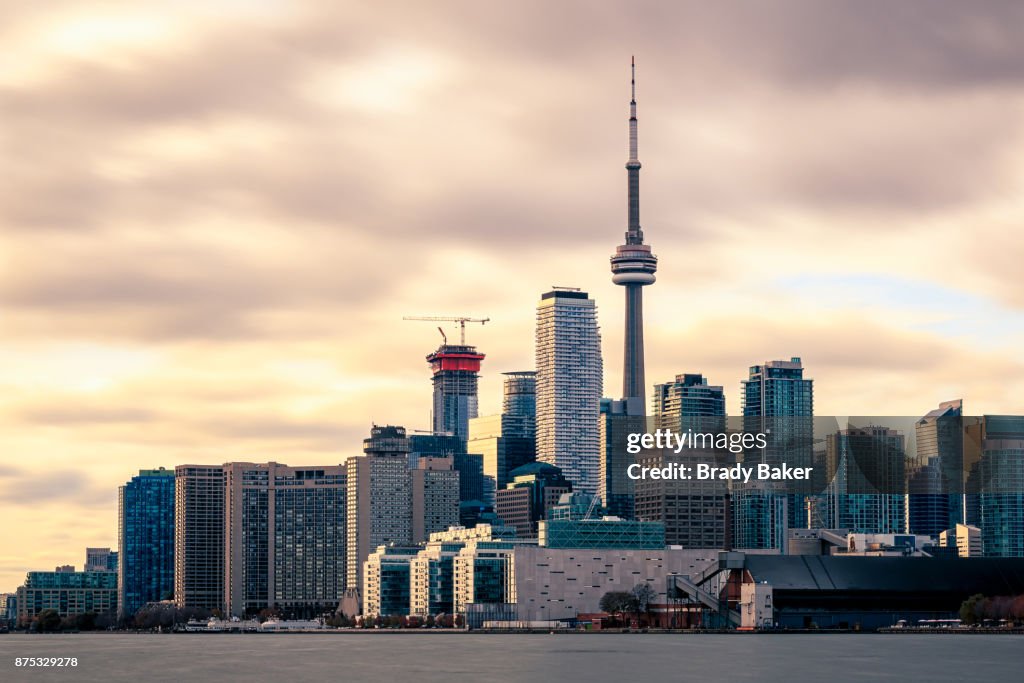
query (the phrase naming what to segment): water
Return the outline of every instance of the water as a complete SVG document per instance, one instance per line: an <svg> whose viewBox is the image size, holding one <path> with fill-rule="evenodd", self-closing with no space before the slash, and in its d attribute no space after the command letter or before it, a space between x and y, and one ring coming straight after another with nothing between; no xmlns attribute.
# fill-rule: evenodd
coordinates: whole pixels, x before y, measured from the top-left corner
<svg viewBox="0 0 1024 683"><path fill-rule="evenodd" d="M188 680L204 683L232 681L373 681L377 683L467 680L540 683L561 680L634 682L640 680L759 681L788 679L795 681L906 681L1018 680L1024 664L1024 635L915 635L837 634L749 635L610 634L506 635L450 633L352 632L323 634L212 634L140 635L110 634L32 635L20 634L0 635L0 681L132 681ZM14 657L78 657L77 668L26 669L14 667Z"/></svg>

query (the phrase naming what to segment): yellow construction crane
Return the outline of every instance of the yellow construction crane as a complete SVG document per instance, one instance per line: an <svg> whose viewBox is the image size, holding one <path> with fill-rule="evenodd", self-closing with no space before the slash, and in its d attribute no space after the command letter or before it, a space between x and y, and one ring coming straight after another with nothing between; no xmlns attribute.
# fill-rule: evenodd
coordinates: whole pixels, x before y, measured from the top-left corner
<svg viewBox="0 0 1024 683"><path fill-rule="evenodd" d="M419 321L446 322L459 322L461 345L466 345L465 334L465 329L466 323L477 323L484 324L490 320L490 318L474 318L463 316L404 316L402 320ZM445 344L447 344L447 337L442 327L437 327L441 333Z"/></svg>

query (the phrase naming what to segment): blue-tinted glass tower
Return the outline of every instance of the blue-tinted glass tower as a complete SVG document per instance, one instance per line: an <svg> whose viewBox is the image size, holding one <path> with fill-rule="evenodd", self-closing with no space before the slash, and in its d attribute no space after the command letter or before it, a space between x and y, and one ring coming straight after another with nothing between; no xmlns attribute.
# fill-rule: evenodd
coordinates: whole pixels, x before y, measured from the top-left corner
<svg viewBox="0 0 1024 683"><path fill-rule="evenodd" d="M793 357L789 361L777 360L750 367L748 379L742 382L741 393L744 430L749 433L769 432L768 448L745 451L744 463L764 462L774 465L785 463L793 467L811 467L813 459L813 380L804 378L801 358ZM746 486L737 486L733 495L733 511L734 543L737 548L763 549L774 548L785 550L786 528L807 527L806 515L801 515L804 505L803 494L778 492L770 483L753 482Z"/></svg>
<svg viewBox="0 0 1024 683"><path fill-rule="evenodd" d="M154 470L143 470L119 489L119 551L118 574L118 609L120 618L129 618L147 602L173 599L174 578L175 472L161 468Z"/></svg>

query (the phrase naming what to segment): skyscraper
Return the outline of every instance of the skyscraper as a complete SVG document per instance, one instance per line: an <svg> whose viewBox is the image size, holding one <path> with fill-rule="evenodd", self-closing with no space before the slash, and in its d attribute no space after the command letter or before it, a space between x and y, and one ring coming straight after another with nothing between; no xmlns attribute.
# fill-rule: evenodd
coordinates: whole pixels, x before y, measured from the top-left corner
<svg viewBox="0 0 1024 683"><path fill-rule="evenodd" d="M432 414L433 432L438 433L449 433L464 440L468 438L468 421L478 416L478 375L484 355L477 352L476 347L468 345L455 345L445 343L427 357L433 372L433 397Z"/></svg>
<svg viewBox="0 0 1024 683"><path fill-rule="evenodd" d="M412 542L412 501L409 462L410 443L404 427L373 425L370 437L364 440L364 455L348 458L345 463L347 475L347 588L362 590L362 574L364 561L378 546L387 544L408 545Z"/></svg>
<svg viewBox="0 0 1024 683"><path fill-rule="evenodd" d="M939 403L939 407L930 411L916 422L916 454L907 477L907 496L909 533L935 536L959 523L964 523L963 510L964 472L962 399Z"/></svg>
<svg viewBox="0 0 1024 683"><path fill-rule="evenodd" d="M599 422L603 377L600 334L596 313L596 304L585 292L571 288L557 288L543 294L537 309L536 348L536 394L537 460L557 466L573 484L575 490L596 495L598 490L600 461Z"/></svg>
<svg viewBox="0 0 1024 683"><path fill-rule="evenodd" d="M728 511L729 501L727 484L721 480L643 479L635 482L635 516L640 520L663 523L666 543L687 548L722 548L729 544ZM721 386L710 386L701 374L680 374L673 381L655 385L652 401L651 421L657 429L668 429L676 433L694 432L720 433L725 431L726 425L724 390ZM634 457L642 466L660 468L673 465L680 465L693 468L700 463L728 466L734 462L734 457L726 449L687 449L678 453L667 450L649 449ZM620 478L625 478L617 466L611 470Z"/></svg>
<svg viewBox="0 0 1024 683"><path fill-rule="evenodd" d="M504 487L508 480L508 472L536 459L536 372L532 371L505 372L503 409L501 414L479 417L470 421L470 438L468 449L483 456L483 473L486 479L482 502L493 505L495 491Z"/></svg>
<svg viewBox="0 0 1024 683"><path fill-rule="evenodd" d="M982 437L981 456L978 466L980 518L984 555L994 557L1024 557L1024 417L985 415L981 424Z"/></svg>
<svg viewBox="0 0 1024 683"><path fill-rule="evenodd" d="M425 543L432 533L443 531L459 524L460 482L460 472L454 469L453 457L421 457L416 468L410 471L412 503L412 543Z"/></svg>
<svg viewBox="0 0 1024 683"><path fill-rule="evenodd" d="M119 489L118 560L118 602L119 616L131 618L145 603L173 598L174 584L175 471L161 468L153 470L143 470Z"/></svg>
<svg viewBox="0 0 1024 683"><path fill-rule="evenodd" d="M769 433L768 448L747 450L744 455L744 463L763 462L775 465L785 462L792 467L811 467L813 458L813 380L804 378L801 359L793 356L789 361L777 360L750 367L748 379L743 381L741 391L744 431L748 433ZM736 547L754 549L785 548L786 529L807 527L807 519L800 516L805 504L803 494L781 492L778 485L770 482L752 482L734 487L733 503L734 539Z"/></svg>
<svg viewBox="0 0 1024 683"><path fill-rule="evenodd" d="M625 331L623 385L623 399L637 398L641 415L644 408L646 383L645 378L643 324L642 288L655 282L657 259L652 253L650 245L645 245L639 218L639 173L641 165L638 159L637 124L635 90L635 61L631 67L632 72L629 129L629 158L626 163L627 175L627 227L624 244L617 247L615 255L611 257L611 267L614 283L625 287Z"/></svg>
<svg viewBox="0 0 1024 683"><path fill-rule="evenodd" d="M850 427L828 435L826 439L826 458L829 482L827 493L831 526L859 533L889 534L906 532L906 523L904 485L906 453L904 435L896 430L878 425L869 425L864 427Z"/></svg>
<svg viewBox="0 0 1024 683"><path fill-rule="evenodd" d="M224 551L225 491L223 466L181 465L175 468L175 485L174 595L177 607L212 610L224 608Z"/></svg>
<svg viewBox="0 0 1024 683"><path fill-rule="evenodd" d="M293 467L273 462L263 464L235 462L225 464L225 597L227 613L233 616L250 615L275 606L287 616L309 618L336 607L344 592L347 560L346 547L346 471L344 466L319 466Z"/></svg>

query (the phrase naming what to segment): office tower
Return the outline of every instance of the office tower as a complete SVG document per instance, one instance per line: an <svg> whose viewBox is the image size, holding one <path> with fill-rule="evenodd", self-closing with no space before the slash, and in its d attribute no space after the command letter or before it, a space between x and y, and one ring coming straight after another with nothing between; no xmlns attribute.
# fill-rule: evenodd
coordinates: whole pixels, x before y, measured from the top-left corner
<svg viewBox="0 0 1024 683"><path fill-rule="evenodd" d="M203 609L211 611L224 609L224 558L225 486L223 466L181 465L175 468L174 598L178 607Z"/></svg>
<svg viewBox="0 0 1024 683"><path fill-rule="evenodd" d="M934 536L965 521L963 507L964 477L963 428L962 399L939 403L939 407L927 413L915 423L916 441L916 456L911 464L906 485L909 529L910 533Z"/></svg>
<svg viewBox="0 0 1024 683"><path fill-rule="evenodd" d="M114 615L117 609L117 571L98 570L77 572L60 570L51 572L32 571L27 573L25 583L16 590L17 621L25 625L42 610L53 609L63 618L73 615L84 615L89 613Z"/></svg>
<svg viewBox="0 0 1024 683"><path fill-rule="evenodd" d="M668 429L677 433L683 433L690 429L707 432L719 432L725 428L725 399L723 387L708 385L707 379L698 373L676 375L674 381L655 385L652 400L652 419L655 429Z"/></svg>
<svg viewBox="0 0 1024 683"><path fill-rule="evenodd" d="M896 430L880 426L870 425L840 430L826 437L826 459L829 484L826 496L831 508L830 515L834 528L846 529L854 533L877 534L900 534L906 532L906 523L904 486L906 453L904 435Z"/></svg>
<svg viewBox="0 0 1024 683"><path fill-rule="evenodd" d="M641 165L638 159L637 123L635 91L635 62L631 67L632 72L629 129L629 158L626 164L627 174L627 227L624 244L617 247L615 255L610 258L614 284L625 287L625 331L623 385L623 399L638 398L638 410L644 411L645 383L642 292L643 287L654 283L658 259L652 254L650 245L644 244L644 238L639 219L639 173Z"/></svg>
<svg viewBox="0 0 1024 683"><path fill-rule="evenodd" d="M459 523L459 483L460 473L453 468L453 457L422 457L418 459L417 468L410 471L412 500L412 542L416 544L426 542L430 534L445 530Z"/></svg>
<svg viewBox="0 0 1024 683"><path fill-rule="evenodd" d="M505 525L515 528L517 538L535 538L537 534L537 523L546 516L548 509L557 504L562 495L573 490L573 485L556 466L535 461L510 472L511 480L504 489L497 491L496 496L495 512Z"/></svg>
<svg viewBox="0 0 1024 683"><path fill-rule="evenodd" d="M979 484L979 500L982 543L985 555L991 557L1024 557L1024 417L986 415L983 419L983 434L981 458L978 464Z"/></svg>
<svg viewBox="0 0 1024 683"><path fill-rule="evenodd" d="M346 504L347 482L345 466L318 466L292 467L274 462L260 464L234 462L225 464L225 590L226 612L232 616L254 615L265 609L275 608L290 618L311 618L336 607L344 592L346 573Z"/></svg>
<svg viewBox="0 0 1024 683"><path fill-rule="evenodd" d="M485 486L483 470L483 456L475 450L467 452L467 442L466 438L450 434L414 434L409 437L410 447L409 468L415 470L420 457L447 457L452 459L454 468L459 474L459 493L460 501L480 500L484 497Z"/></svg>
<svg viewBox="0 0 1024 683"><path fill-rule="evenodd" d="M426 357L433 371L433 408L432 423L434 432L452 434L465 440L468 435L468 421L478 416L478 376L484 355L477 352L476 347L464 344L456 345L444 343L435 351Z"/></svg>
<svg viewBox="0 0 1024 683"><path fill-rule="evenodd" d="M409 545L413 541L411 480L408 464L411 447L404 427L373 425L370 437L364 440L364 452L362 456L350 457L345 463L347 475L347 589L362 590L362 574L364 561L379 545Z"/></svg>
<svg viewBox="0 0 1024 683"><path fill-rule="evenodd" d="M508 480L508 472L536 459L536 372L532 371L505 372L503 405L502 414L479 417L469 421L470 438L468 449L475 453L480 453L483 459L483 474L485 478L482 500L487 504L493 505L495 491L504 487Z"/></svg>
<svg viewBox="0 0 1024 683"><path fill-rule="evenodd" d="M748 379L742 382L741 392L744 432L770 434L767 448L747 450L743 456L746 464L764 462L773 465L785 463L792 467L813 467L813 380L804 378L801 358L793 357L790 361L777 360L750 367ZM753 482L734 487L733 501L734 541L737 548L761 549L776 548L785 551L786 528L807 527L804 498L812 491L808 482L806 491L794 492L795 484L788 485L789 493L783 493L779 485L769 482Z"/></svg>
<svg viewBox="0 0 1024 683"><path fill-rule="evenodd" d="M118 585L119 617L131 618L145 603L173 599L174 587L175 471L163 468L141 471L119 489L119 506L118 542L119 548Z"/></svg>
<svg viewBox="0 0 1024 683"><path fill-rule="evenodd" d="M635 406L639 399L621 400L602 398L600 402L599 447L599 481L597 494L611 515L631 519L635 516L635 482L627 475L630 465L636 462L636 456L627 451L628 434L648 432L647 418Z"/></svg>
<svg viewBox="0 0 1024 683"><path fill-rule="evenodd" d="M558 467L573 484L575 489L593 494L598 490L600 463L599 411L602 388L602 368L601 345L595 302L579 289L557 288L542 295L537 311L536 346L536 396L537 460Z"/></svg>

